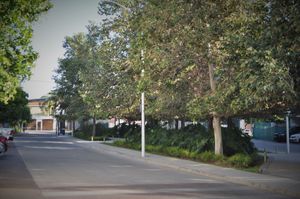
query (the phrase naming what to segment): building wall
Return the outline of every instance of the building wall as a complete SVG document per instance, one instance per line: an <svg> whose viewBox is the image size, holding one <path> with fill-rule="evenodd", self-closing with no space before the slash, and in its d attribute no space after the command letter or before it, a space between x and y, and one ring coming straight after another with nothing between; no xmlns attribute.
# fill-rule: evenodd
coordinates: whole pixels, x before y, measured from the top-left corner
<svg viewBox="0 0 300 199"><path fill-rule="evenodd" d="M56 120L56 118L51 115L49 111L46 110L45 103L46 99L31 99L28 104L30 111L32 115L32 122L28 124L26 128L29 130L39 130L54 131L57 129L58 123ZM65 121L65 130L72 130L72 123L69 121ZM76 128L76 123L75 125L75 130ZM78 128L78 124L77 122L77 126Z"/></svg>
<svg viewBox="0 0 300 199"><path fill-rule="evenodd" d="M35 130L36 128L36 120L34 119L28 124L27 125L26 129L27 127L27 130Z"/></svg>
<svg viewBox="0 0 300 199"><path fill-rule="evenodd" d="M32 122L27 125L27 130L47 130L54 131L56 128L56 119L47 112L45 110L45 104L44 106L45 99L31 99L33 100L29 100L28 106L29 106L31 114L32 114Z"/></svg>
<svg viewBox="0 0 300 199"><path fill-rule="evenodd" d="M53 130L53 119L43 119L42 122L43 126L43 130Z"/></svg>

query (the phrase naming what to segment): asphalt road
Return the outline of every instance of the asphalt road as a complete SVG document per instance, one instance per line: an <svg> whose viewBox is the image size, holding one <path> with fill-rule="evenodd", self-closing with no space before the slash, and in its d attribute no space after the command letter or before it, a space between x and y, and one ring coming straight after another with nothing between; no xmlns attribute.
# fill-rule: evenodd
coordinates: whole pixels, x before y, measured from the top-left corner
<svg viewBox="0 0 300 199"><path fill-rule="evenodd" d="M16 198L29 199L39 198L64 199L74 199L78 198L93 199L99 198L103 199L116 198L128 199L143 198L170 198L174 199L181 198L199 198L203 199L214 198L237 198L242 199L251 198L276 199L289 197L262 191L254 188L217 180L202 176L162 167L156 166L131 159L95 151L81 147L75 142L52 136L36 137L32 137L17 137L5 156L0 157L0 198L7 198L12 199Z"/></svg>

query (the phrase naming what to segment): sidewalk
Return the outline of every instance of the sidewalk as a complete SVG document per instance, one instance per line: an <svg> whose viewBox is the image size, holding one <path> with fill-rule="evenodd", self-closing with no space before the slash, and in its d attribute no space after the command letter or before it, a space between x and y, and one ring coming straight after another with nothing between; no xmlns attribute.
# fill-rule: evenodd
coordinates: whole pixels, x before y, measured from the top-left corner
<svg viewBox="0 0 300 199"><path fill-rule="evenodd" d="M275 193L282 194L297 198L300 198L300 180L297 180L289 178L269 175L246 172L230 168L225 168L217 166L202 163L174 158L151 154L146 154L146 158L141 158L140 152L132 150L106 145L99 142L93 142L85 141L70 137L66 139L74 141L78 143L82 147L91 149L95 151L103 152L108 153L114 155L121 156L136 161L141 161L157 165L171 168L179 170L193 173L217 179L230 182L249 186L268 191Z"/></svg>
<svg viewBox="0 0 300 199"><path fill-rule="evenodd" d="M264 166L263 164L263 169L262 173L264 174L281 177L292 179L297 180L295 181L300 181L300 154L284 154L268 153L268 161Z"/></svg>
<svg viewBox="0 0 300 199"><path fill-rule="evenodd" d="M267 163L263 165L262 169L262 173L265 174L275 176L288 178L300 181L300 144L298 143L290 143L290 154L287 154L287 148L286 143L281 143L263 140L258 140L254 139L252 140L258 150L267 152L268 159Z"/></svg>

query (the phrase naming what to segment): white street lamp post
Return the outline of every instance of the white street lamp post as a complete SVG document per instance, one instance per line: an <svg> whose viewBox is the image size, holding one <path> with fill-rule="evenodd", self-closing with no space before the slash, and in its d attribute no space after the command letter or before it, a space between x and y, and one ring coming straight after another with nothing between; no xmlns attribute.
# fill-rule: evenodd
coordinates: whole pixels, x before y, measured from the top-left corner
<svg viewBox="0 0 300 199"><path fill-rule="evenodd" d="M289 123L289 116L291 112L289 111L287 111L286 120L286 136L287 150L287 154L291 153L290 152L290 148L289 133L289 128L290 130Z"/></svg>
<svg viewBox="0 0 300 199"><path fill-rule="evenodd" d="M145 121L144 104L144 90L141 94L141 157L144 158L145 156ZM144 54L143 50L141 50L141 54L142 62L143 64L144 62L143 58ZM144 76L144 69L143 70L141 75L143 79Z"/></svg>
<svg viewBox="0 0 300 199"><path fill-rule="evenodd" d="M141 155L143 159L145 156L145 121L144 106L144 92L142 92L141 95Z"/></svg>

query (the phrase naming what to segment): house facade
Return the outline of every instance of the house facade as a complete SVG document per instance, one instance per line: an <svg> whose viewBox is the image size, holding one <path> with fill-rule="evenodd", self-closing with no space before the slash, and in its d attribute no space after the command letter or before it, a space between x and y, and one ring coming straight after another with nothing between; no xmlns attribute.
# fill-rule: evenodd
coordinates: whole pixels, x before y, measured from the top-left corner
<svg viewBox="0 0 300 199"><path fill-rule="evenodd" d="M51 111L47 111L45 103L46 99L42 98L38 99L30 99L28 105L29 106L32 117L32 121L28 124L27 123L26 129L29 130L37 130L44 131L42 130L49 131L55 131L57 123L55 117L52 116L50 112Z"/></svg>

